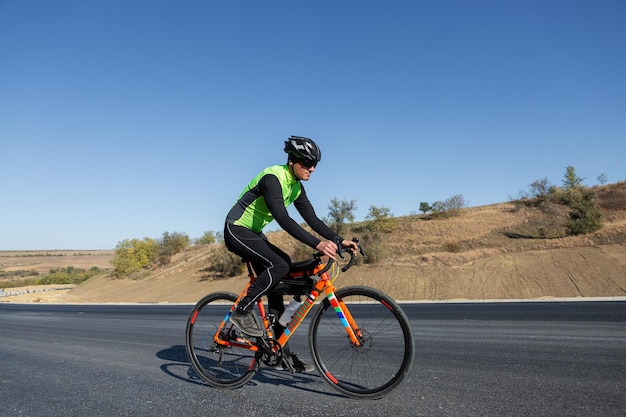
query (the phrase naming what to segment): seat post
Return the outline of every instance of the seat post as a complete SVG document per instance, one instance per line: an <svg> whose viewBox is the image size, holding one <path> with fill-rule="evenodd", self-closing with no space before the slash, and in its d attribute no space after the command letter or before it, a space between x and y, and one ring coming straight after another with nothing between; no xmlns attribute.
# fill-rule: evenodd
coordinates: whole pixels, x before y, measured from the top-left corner
<svg viewBox="0 0 626 417"><path fill-rule="evenodd" d="M252 266L250 261L242 259L242 262L245 263L248 271L248 275L250 279L253 279L255 276Z"/></svg>

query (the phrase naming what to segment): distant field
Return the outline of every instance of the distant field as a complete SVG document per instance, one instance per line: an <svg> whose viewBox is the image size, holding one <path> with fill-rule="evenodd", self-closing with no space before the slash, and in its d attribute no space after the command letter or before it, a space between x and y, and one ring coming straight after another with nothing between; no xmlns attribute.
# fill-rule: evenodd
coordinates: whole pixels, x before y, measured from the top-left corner
<svg viewBox="0 0 626 417"><path fill-rule="evenodd" d="M89 269L94 266L103 269L108 269L112 268L111 261L114 255L114 250L92 250L88 251L60 250L53 250L51 251L0 251L0 271L16 271L20 270L35 271L41 273L47 273L50 269L64 268L70 266L83 269Z"/></svg>

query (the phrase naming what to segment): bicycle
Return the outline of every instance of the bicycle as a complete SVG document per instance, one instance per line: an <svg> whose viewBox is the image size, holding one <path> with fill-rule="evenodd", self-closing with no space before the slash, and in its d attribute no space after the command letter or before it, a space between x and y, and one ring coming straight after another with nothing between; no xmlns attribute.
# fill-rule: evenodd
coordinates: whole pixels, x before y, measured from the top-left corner
<svg viewBox="0 0 626 417"><path fill-rule="evenodd" d="M396 301L379 290L363 286L353 286L337 289L333 284L341 271L346 272L355 262L355 253L347 251L350 255L349 262L341 268L332 258L325 264L317 252L308 260L293 263L289 275L280 282L287 294L305 296L304 301L294 314L280 337L274 338L272 326L278 318L268 313L261 299L255 304L255 317L264 332L262 337L249 337L228 320L255 277L250 262L244 261L248 267L249 282L239 295L229 292L217 292L206 295L193 307L186 324L186 351L194 371L208 385L219 388L239 388L253 378L262 363L270 367L284 366L293 373L294 369L283 354L283 347L315 305L318 298L323 298L313 313L309 329L308 342L315 366L325 381L345 395L354 398L376 399L387 395L403 381L412 366L414 347L413 335L408 319ZM343 249L339 246L338 255L343 258Z"/></svg>

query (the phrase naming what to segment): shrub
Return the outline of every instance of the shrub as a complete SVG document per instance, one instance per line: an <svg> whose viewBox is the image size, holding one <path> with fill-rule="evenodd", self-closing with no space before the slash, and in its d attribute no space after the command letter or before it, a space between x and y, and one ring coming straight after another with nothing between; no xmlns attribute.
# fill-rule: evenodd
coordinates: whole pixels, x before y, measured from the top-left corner
<svg viewBox="0 0 626 417"><path fill-rule="evenodd" d="M243 272L243 265L241 257L238 256L228 250L223 244L213 252L210 265L205 270L216 273L220 277L224 278L237 276Z"/></svg>
<svg viewBox="0 0 626 417"><path fill-rule="evenodd" d="M78 284L85 281L95 275L102 271L97 267L92 267L89 271L71 266L64 268L51 269L48 274L37 279L33 285L66 284Z"/></svg>
<svg viewBox="0 0 626 417"><path fill-rule="evenodd" d="M432 210L433 217L451 217L459 214L462 208L465 208L467 205L464 198L460 193L443 201L437 201L433 203Z"/></svg>
<svg viewBox="0 0 626 417"><path fill-rule="evenodd" d="M21 278L33 276L38 276L40 273L34 270L22 270L8 271L4 271L0 270L0 278L5 279Z"/></svg>
<svg viewBox="0 0 626 417"><path fill-rule="evenodd" d="M602 214L597 204L597 200L595 192L590 188L576 190L578 192L569 194L570 201L569 205L571 209L568 220L566 225L568 234L573 235L585 234L594 232L602 228Z"/></svg>
<svg viewBox="0 0 626 417"><path fill-rule="evenodd" d="M198 245L206 245L211 244L222 241L222 238L220 233L212 231L207 231L199 238L195 239L194 243Z"/></svg>
<svg viewBox="0 0 626 417"><path fill-rule="evenodd" d="M144 238L143 240L135 239L130 240L126 239L118 243L115 250L115 254L112 263L114 267L114 275L118 277L126 276L149 266L157 261L159 253L159 244L156 240L149 238Z"/></svg>
<svg viewBox="0 0 626 417"><path fill-rule="evenodd" d="M546 177L535 181L529 185L531 195L537 199L537 203L538 205L546 201L547 197L550 193L552 189L552 186Z"/></svg>
<svg viewBox="0 0 626 417"><path fill-rule="evenodd" d="M384 259L390 256L390 250L384 241L384 237L378 232L369 230L361 234L360 238L360 242L366 255L365 258L359 255L357 258L358 265L362 262L366 264L375 264L379 263Z"/></svg>
<svg viewBox="0 0 626 417"><path fill-rule="evenodd" d="M369 211L365 218L368 222L366 227L370 230L375 231L390 232L394 230L397 226L396 221L392 216L388 207L381 206L383 207L370 206Z"/></svg>
<svg viewBox="0 0 626 417"><path fill-rule="evenodd" d="M161 239L159 241L159 262L162 266L170 262L172 256L180 252L190 245L191 240L187 234L178 232L168 233L170 232L164 232Z"/></svg>
<svg viewBox="0 0 626 417"><path fill-rule="evenodd" d="M444 244L444 249L448 252L453 253L457 253L461 251L462 247L461 243L457 241L449 241Z"/></svg>

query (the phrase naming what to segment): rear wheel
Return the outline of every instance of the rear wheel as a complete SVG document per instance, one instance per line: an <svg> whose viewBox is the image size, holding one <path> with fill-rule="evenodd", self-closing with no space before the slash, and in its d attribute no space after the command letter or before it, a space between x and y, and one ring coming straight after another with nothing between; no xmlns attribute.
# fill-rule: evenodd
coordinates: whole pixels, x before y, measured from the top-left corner
<svg viewBox="0 0 626 417"><path fill-rule="evenodd" d="M345 319L332 307L328 299L324 300L313 314L309 335L309 342L314 361L322 376L333 386L346 395L357 398L379 398L389 393L401 383L411 368L414 351L414 341L409 321L397 303L387 295L375 289L360 286L340 289L334 292L338 302L344 304L358 327L360 345L356 346L351 342L342 323Z"/></svg>
<svg viewBox="0 0 626 417"><path fill-rule="evenodd" d="M233 293L227 292L216 292L206 296L195 305L188 319L186 329L186 349L188 357L194 370L199 377L208 384L214 387L235 388L242 386L253 377L258 369L259 365L255 352L247 348L240 342L247 337L240 332L236 326L227 321L221 331L221 339L233 343L227 346L218 344L214 341L214 337L223 320L227 320L227 316L238 297Z"/></svg>

